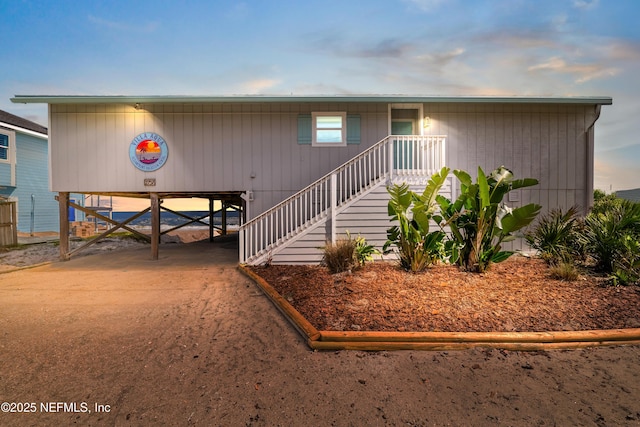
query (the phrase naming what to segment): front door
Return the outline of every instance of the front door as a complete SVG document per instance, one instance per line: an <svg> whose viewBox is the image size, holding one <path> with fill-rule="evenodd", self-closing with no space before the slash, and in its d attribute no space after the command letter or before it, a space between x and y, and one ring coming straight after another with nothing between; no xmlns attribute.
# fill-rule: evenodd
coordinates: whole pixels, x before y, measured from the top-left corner
<svg viewBox="0 0 640 427"><path fill-rule="evenodd" d="M393 140L394 160L394 168L404 170L412 168L413 158L413 142L411 138L399 138ZM405 136L414 134L413 129L413 121L407 120L394 120L391 124L392 135Z"/></svg>
<svg viewBox="0 0 640 427"><path fill-rule="evenodd" d="M404 120L402 121L392 121L391 126L391 135L413 135L413 121Z"/></svg>

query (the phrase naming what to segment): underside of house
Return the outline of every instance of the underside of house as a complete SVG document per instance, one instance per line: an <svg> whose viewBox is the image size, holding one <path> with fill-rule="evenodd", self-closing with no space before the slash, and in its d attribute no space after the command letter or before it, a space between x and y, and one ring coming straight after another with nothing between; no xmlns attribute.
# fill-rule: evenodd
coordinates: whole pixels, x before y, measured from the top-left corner
<svg viewBox="0 0 640 427"><path fill-rule="evenodd" d="M387 212L387 185L405 182L421 192L430 176L441 168L464 169L474 175L480 166L487 172L504 164L518 177L538 178L539 185L510 193L510 207L535 202L546 210L577 205L585 212L592 204L594 127L602 105L612 104L611 97L531 98L376 96L230 96L226 97L16 96L12 101L49 104L51 187L60 194L61 236L70 193L98 194L149 198L152 217L152 257L157 258L160 232L159 221L163 198L196 197L225 202L242 210L242 224L239 230L239 260L243 263L319 263L325 243L347 235L361 235L379 248L385 242L387 229L392 225ZM457 184L451 176L441 191L450 197L456 196ZM61 241L61 256L69 257L68 243ZM513 248L520 249L523 242L515 241ZM126 223L114 226L127 229Z"/></svg>

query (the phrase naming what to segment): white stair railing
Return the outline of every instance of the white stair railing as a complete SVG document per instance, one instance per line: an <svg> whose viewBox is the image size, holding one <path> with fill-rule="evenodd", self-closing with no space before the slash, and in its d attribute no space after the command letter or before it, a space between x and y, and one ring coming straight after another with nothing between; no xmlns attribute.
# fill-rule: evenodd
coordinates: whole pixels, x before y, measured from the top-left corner
<svg viewBox="0 0 640 427"><path fill-rule="evenodd" d="M392 135L387 137L339 167L265 212L242 225L239 230L240 262L245 263L264 255L310 226L329 216L334 216L338 208L358 197L364 192L381 181L395 177L429 177L445 165L445 136ZM335 221L332 221L332 240L335 240Z"/></svg>

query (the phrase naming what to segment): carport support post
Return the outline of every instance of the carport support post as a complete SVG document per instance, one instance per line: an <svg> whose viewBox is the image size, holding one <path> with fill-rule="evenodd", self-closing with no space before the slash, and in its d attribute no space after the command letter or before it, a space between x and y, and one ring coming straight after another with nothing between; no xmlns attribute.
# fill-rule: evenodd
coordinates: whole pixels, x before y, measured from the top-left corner
<svg viewBox="0 0 640 427"><path fill-rule="evenodd" d="M221 221L222 223L222 235L226 235L227 233L227 210L228 206L226 201L222 201Z"/></svg>
<svg viewBox="0 0 640 427"><path fill-rule="evenodd" d="M209 241L212 242L214 241L214 200L213 198L209 198Z"/></svg>
<svg viewBox="0 0 640 427"><path fill-rule="evenodd" d="M60 230L59 241L59 247L60 259L64 261L69 260L69 211L69 192L58 192L59 214L59 226Z"/></svg>
<svg viewBox="0 0 640 427"><path fill-rule="evenodd" d="M157 193L150 193L151 209L151 235L152 257L153 260L158 260L159 256L160 230L160 202L159 197Z"/></svg>

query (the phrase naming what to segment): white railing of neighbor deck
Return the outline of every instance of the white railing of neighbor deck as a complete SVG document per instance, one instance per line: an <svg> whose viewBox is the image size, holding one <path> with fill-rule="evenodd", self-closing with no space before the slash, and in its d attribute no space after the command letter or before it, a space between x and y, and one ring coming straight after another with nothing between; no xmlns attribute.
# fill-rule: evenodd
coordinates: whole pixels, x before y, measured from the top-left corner
<svg viewBox="0 0 640 427"><path fill-rule="evenodd" d="M384 180L398 179L414 177L428 177L442 168L445 164L445 136L392 135L384 139L315 182L265 212L242 225L239 230L240 262L247 263L269 253L275 248L314 224L328 217L334 218L339 208L356 199L367 190ZM335 221L332 221L331 241L335 241Z"/></svg>

